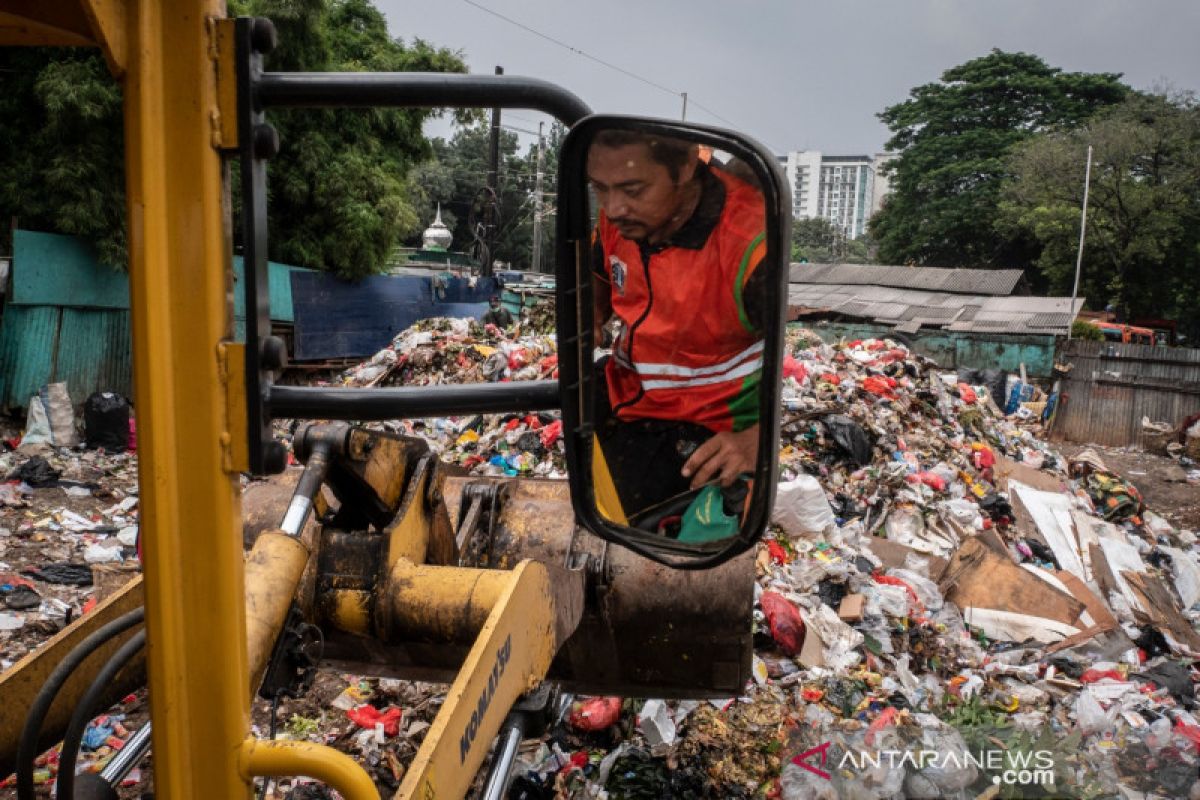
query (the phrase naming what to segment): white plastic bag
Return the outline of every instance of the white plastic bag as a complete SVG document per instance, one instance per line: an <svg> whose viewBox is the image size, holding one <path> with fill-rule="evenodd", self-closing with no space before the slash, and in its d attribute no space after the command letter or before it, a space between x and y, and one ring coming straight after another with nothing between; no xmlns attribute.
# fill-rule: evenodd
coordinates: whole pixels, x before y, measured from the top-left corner
<svg viewBox="0 0 1200 800"><path fill-rule="evenodd" d="M780 527L791 538L817 536L836 523L832 509L821 485L815 477L805 474L791 481L779 483L771 519L772 523Z"/></svg>
<svg viewBox="0 0 1200 800"><path fill-rule="evenodd" d="M48 445L52 443L52 437L50 425L44 406L39 396L35 395L30 398L27 416L26 428L21 441L21 446L44 444Z"/></svg>
<svg viewBox="0 0 1200 800"><path fill-rule="evenodd" d="M47 384L42 388L40 395L49 423L53 445L59 447L75 447L79 442L79 436L75 424L73 405L65 382Z"/></svg>

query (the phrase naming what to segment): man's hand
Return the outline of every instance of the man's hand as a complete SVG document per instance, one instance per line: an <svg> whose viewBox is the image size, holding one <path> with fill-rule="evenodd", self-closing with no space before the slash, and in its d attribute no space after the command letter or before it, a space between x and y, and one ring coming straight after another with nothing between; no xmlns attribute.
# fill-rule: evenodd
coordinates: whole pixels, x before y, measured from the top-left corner
<svg viewBox="0 0 1200 800"><path fill-rule="evenodd" d="M730 487L741 473L753 473L756 467L759 432L758 424L739 432L719 432L699 446L684 465L681 475L692 478L691 489L697 489L717 477L723 487Z"/></svg>

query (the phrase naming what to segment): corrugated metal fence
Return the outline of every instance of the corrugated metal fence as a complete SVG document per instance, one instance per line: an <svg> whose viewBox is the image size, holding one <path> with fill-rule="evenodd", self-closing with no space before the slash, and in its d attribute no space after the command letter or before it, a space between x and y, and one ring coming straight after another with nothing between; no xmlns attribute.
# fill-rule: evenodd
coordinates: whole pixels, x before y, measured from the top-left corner
<svg viewBox="0 0 1200 800"><path fill-rule="evenodd" d="M1200 349L1071 340L1063 344L1057 361L1074 365L1068 376L1062 381L1060 398L1051 433L1054 439L1113 446L1135 445L1140 443L1143 416L1155 422L1167 422L1177 426L1189 415L1200 412Z"/></svg>

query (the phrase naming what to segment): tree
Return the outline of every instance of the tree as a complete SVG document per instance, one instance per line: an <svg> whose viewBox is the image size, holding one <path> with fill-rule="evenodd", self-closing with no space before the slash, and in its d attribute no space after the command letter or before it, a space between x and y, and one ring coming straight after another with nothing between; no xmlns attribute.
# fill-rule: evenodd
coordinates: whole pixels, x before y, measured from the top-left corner
<svg viewBox="0 0 1200 800"><path fill-rule="evenodd" d="M408 194L405 178L409 171L434 153L422 133L422 123L436 112L425 109L295 109L270 112L267 118L278 128L282 147L268 169L270 244L271 259L331 271L350 279L382 270L394 245L424 227ZM250 0L235 11L271 18L278 30L279 45L266 59L266 69L282 71L466 71L459 55L416 39L411 45L389 37L383 15L366 0Z"/></svg>
<svg viewBox="0 0 1200 800"><path fill-rule="evenodd" d="M1200 294L1200 108L1194 96L1134 95L1118 106L1106 110L1081 127L1071 127L1036 137L1017 148L1011 161L1012 178L1004 187L997 226L1002 232L1029 236L1042 247L1037 264L1053 291L1069 295L1074 281L1087 146L1094 146L1086 237L1080 291L1094 308L1112 304L1126 317L1174 317L1182 321L1196 320L1196 304Z"/></svg>
<svg viewBox="0 0 1200 800"><path fill-rule="evenodd" d="M0 48L0 71L4 76L4 91L0 93L0 140L11 143L0 151L0 216L17 216L24 227L82 236L95 246L101 262L123 267L127 264L121 88L108 73L99 50L52 48ZM420 225L406 193L404 179L410 169L433 154L421 131L423 122L438 111L421 109L324 110L271 110L267 119L279 129L283 149L268 167L270 258L355 277L382 269L393 245ZM460 55L418 40L408 43L389 37L383 15L366 0L238 0L230 3L230 15L250 14L271 17L279 32L279 47L267 57L267 69L321 71L466 71ZM233 192L235 212L240 196Z"/></svg>
<svg viewBox="0 0 1200 800"><path fill-rule="evenodd" d="M4 75L0 101L0 139L9 143L0 149L0 216L4 250L11 250L9 218L16 217L23 227L81 236L93 244L102 263L124 266L126 260L122 98L119 85L112 79L98 50L79 48L36 48L0 47L0 74Z"/></svg>
<svg viewBox="0 0 1200 800"><path fill-rule="evenodd" d="M873 263L869 243L865 237L850 239L827 219L821 217L794 219L792 231L792 261L805 260L812 263L849 263L860 264Z"/></svg>
<svg viewBox="0 0 1200 800"><path fill-rule="evenodd" d="M454 234L454 247L480 258L484 233L483 229L485 206L488 200L486 185L490 123L482 120L459 128L449 142L438 138L433 141L434 159L415 169L410 180L410 191L422 220L431 220L439 203L443 220ZM519 137L503 127L500 132L496 239L492 259L512 264L514 270L530 269L534 225L537 153L537 143L532 143L525 155L519 155ZM552 263L554 218L553 214L558 154L566 128L555 122L547 132L544 159L542 246L543 268ZM409 236L410 244L419 244L419 234Z"/></svg>
<svg viewBox="0 0 1200 800"><path fill-rule="evenodd" d="M1015 145L1048 128L1076 126L1103 107L1119 102L1128 90L1115 73L1067 73L1048 65L1035 55L996 51L946 71L938 82L915 87L907 100L887 108L878 116L894 134L885 147L899 155L887 165L893 191L870 223L870 232L879 245L879 258L885 263L915 263L940 266L1027 266L1036 256L1036 245L1022 237L1005 236L993 227L1001 185L1008 174L1008 154Z"/></svg>

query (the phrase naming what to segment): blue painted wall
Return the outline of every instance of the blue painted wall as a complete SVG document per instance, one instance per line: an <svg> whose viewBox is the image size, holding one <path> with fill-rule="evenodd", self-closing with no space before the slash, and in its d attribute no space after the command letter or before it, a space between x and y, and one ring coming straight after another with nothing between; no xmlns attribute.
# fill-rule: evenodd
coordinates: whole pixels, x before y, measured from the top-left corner
<svg viewBox="0 0 1200 800"><path fill-rule="evenodd" d="M351 283L323 273L296 271L290 275L295 319L294 358L300 362L333 358L360 358L369 356L388 345L396 334L421 319L438 316L479 318L486 311L488 298L499 291L500 285L495 278L478 278L473 282L464 278L438 278L419 276L373 276Z"/></svg>

